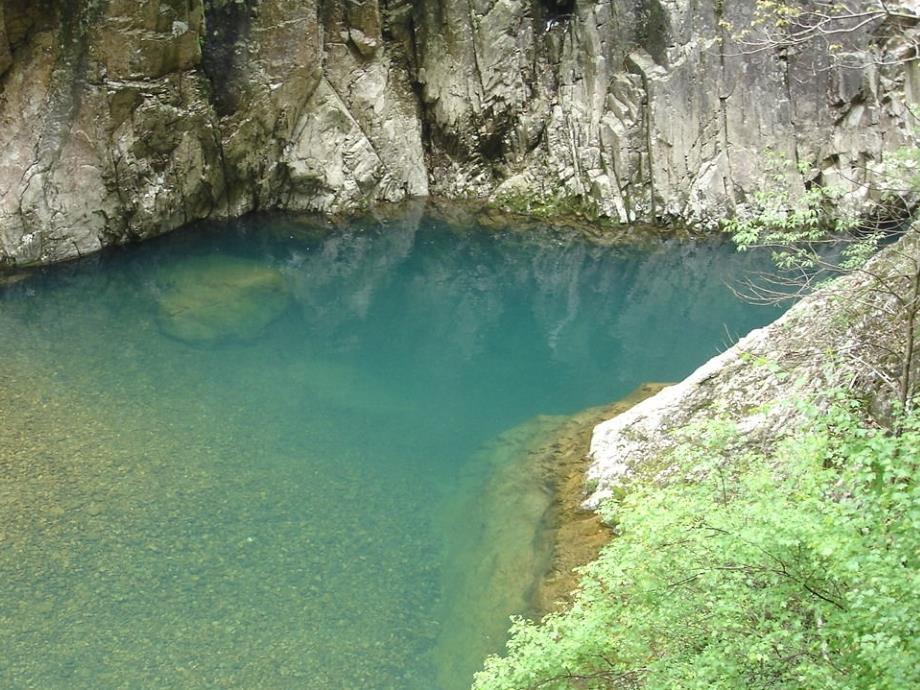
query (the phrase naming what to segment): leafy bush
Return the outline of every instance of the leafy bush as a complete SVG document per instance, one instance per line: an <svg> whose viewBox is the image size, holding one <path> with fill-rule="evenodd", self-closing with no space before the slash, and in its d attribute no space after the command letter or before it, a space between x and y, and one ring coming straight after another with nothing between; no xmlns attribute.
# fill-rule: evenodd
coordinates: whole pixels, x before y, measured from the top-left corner
<svg viewBox="0 0 920 690"><path fill-rule="evenodd" d="M639 482L606 508L619 533L598 560L585 569L582 587L572 607L537 624L516 620L506 657L491 657L473 685L478 690L521 690L525 688L785 688L902 690L920 685L920 492L916 480L920 454L920 414L910 414L897 436L865 423L852 403L841 402L828 414L816 415L816 429L783 443L769 455L752 453L726 461L720 451L733 442L733 432L722 422L699 435L705 442L682 447L673 457L678 470L666 486Z"/></svg>
<svg viewBox="0 0 920 690"><path fill-rule="evenodd" d="M880 380L893 407L906 411L919 391L917 364L920 351L920 254L917 247L918 225L910 231L910 221L920 193L920 148L904 148L887 156L877 171L884 183L874 191L878 197L870 209L845 209L843 190L813 182L817 173L803 166L798 169L814 178L803 194L793 194L783 184L792 163L780 157L771 157L774 184L754 195L754 206L745 213L727 220L723 225L741 252L755 247L771 249L777 272L763 273L748 282L738 295L755 302L775 303L802 296L820 286L843 299L851 321L864 319L869 315L884 316L881 329L861 333L857 349L846 354L866 376ZM847 274L856 275L860 280L837 284L839 292L828 279ZM878 248L906 230L906 236L879 255Z"/></svg>

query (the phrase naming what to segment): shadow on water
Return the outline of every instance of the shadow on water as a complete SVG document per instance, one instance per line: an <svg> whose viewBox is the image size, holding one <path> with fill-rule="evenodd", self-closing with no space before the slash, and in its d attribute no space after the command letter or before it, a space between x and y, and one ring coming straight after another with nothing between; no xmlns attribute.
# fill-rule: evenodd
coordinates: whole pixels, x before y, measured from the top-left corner
<svg viewBox="0 0 920 690"><path fill-rule="evenodd" d="M31 274L0 289L0 688L375 688L449 690L466 685L483 654L501 649L509 612L533 613L534 577L551 565L554 497L544 474L525 471L528 456L574 412L621 397L645 380L676 380L727 344L726 329L738 335L775 317L775 312L738 303L724 284L763 264L722 244L661 243L643 248L598 246L570 233L500 231L463 227L411 214L339 227L291 216L256 216L228 223L203 225L147 243Z"/></svg>

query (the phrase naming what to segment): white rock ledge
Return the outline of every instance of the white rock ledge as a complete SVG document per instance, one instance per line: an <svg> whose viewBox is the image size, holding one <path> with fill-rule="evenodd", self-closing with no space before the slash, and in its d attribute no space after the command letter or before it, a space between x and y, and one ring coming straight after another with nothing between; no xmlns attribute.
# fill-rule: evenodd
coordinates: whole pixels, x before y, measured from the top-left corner
<svg viewBox="0 0 920 690"><path fill-rule="evenodd" d="M719 374L727 365L738 361L742 353L747 351L765 337L766 327L751 332L730 349L706 362L680 383L670 386L615 417L598 424L593 431L589 452L592 462L587 473L588 484L597 486L584 504L594 510L606 499L610 497L612 489L631 473L631 469L649 450L650 437L671 427L674 419L681 417L683 410L696 393L696 389Z"/></svg>
<svg viewBox="0 0 920 690"><path fill-rule="evenodd" d="M709 360L681 382L667 388L616 417L601 423L594 428L590 449L591 463L587 472L588 495L584 506L595 509L644 462L654 459L658 479L669 469L662 455L688 437L695 425L717 417L733 421L742 434L740 446L765 449L781 438L802 428L803 414L799 401L822 402L821 394L834 386L845 386L874 406L875 413L885 414L883 401L892 399L880 373L896 380L898 363L882 354L897 349L904 325L891 317L893 299L868 274L906 275L900 268L920 259L920 232L916 229L872 260L867 274L852 274L801 300L775 322L753 331L725 352Z"/></svg>

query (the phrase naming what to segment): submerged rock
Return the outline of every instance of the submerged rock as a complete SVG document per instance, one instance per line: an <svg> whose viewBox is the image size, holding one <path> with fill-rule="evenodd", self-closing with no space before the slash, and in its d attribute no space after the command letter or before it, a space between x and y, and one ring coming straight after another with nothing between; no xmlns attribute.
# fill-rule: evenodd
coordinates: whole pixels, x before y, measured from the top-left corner
<svg viewBox="0 0 920 690"><path fill-rule="evenodd" d="M578 579L575 569L593 560L612 534L595 512L581 508L585 493L584 473L592 430L599 421L622 413L663 388L665 384L647 383L613 404L588 409L571 416L540 415L506 431L480 450L479 473L458 480L476 486L476 490L456 491L465 499L446 506L440 531L447 535L448 558L443 581L445 611L439 618L452 622L440 634L434 652L441 675L441 688L466 688L487 655L500 652L507 637L509 616L522 616L537 619L565 604Z"/></svg>
<svg viewBox="0 0 920 690"><path fill-rule="evenodd" d="M0 272L0 289L1 289L15 285L27 279L31 274L23 272L17 272L19 273L4 274Z"/></svg>
<svg viewBox="0 0 920 690"><path fill-rule="evenodd" d="M164 288L158 299L157 323L164 333L179 340L192 343L210 343L226 340L248 340L256 337L289 306L291 297L286 280L278 270L253 261L223 256L211 256L181 263L171 270L163 282Z"/></svg>
<svg viewBox="0 0 920 690"><path fill-rule="evenodd" d="M446 535L447 564L443 573L444 610L437 618L452 622L442 630L434 650L435 664L441 669L440 686L452 690L466 688L487 655L500 652L507 637L509 616L534 614L530 595L537 580L552 564L552 546L547 518L553 502L553 495L545 470L532 453L550 442L565 417L538 416L503 433L479 451L479 459L472 465L480 469L477 473L459 478L459 482L477 488L456 491L456 495L469 498L446 505L444 523L438 531Z"/></svg>

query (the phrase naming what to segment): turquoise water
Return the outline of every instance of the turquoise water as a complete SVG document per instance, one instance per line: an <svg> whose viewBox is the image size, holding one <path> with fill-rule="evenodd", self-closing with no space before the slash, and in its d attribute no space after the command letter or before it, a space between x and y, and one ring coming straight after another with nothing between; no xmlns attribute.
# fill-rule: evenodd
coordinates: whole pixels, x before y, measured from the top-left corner
<svg viewBox="0 0 920 690"><path fill-rule="evenodd" d="M495 468L485 449L508 430L541 415L562 415L622 397L642 382L679 379L746 331L773 319L775 312L738 302L724 283L740 280L758 261L721 243L666 242L643 248L602 247L567 233L490 231L410 216L330 230L313 221L287 216L259 216L189 229L137 246L42 271L0 290L0 688L273 688L449 690L466 687L482 642L456 614L487 605L475 597L482 558L457 536L514 517L476 499ZM535 573L521 572L520 582L502 585L526 592ZM477 613L502 625L508 610Z"/></svg>

